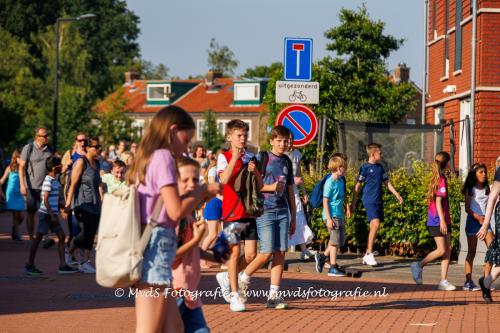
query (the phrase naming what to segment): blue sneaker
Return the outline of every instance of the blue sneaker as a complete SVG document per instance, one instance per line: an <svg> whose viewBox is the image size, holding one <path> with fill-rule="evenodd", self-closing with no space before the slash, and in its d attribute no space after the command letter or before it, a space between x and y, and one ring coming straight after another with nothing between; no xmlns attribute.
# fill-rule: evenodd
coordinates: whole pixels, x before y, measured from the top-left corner
<svg viewBox="0 0 500 333"><path fill-rule="evenodd" d="M331 266L328 272L328 276L341 277L347 276L346 275L346 274L337 264L336 266Z"/></svg>
<svg viewBox="0 0 500 333"><path fill-rule="evenodd" d="M315 265L317 273L322 273L324 265L327 260L327 257L324 255L318 252L314 255L316 265Z"/></svg>

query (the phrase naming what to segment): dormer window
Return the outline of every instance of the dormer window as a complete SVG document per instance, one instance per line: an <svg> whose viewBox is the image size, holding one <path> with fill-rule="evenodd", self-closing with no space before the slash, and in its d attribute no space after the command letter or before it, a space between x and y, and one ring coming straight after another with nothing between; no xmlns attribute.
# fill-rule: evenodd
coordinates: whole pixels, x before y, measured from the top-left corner
<svg viewBox="0 0 500 333"><path fill-rule="evenodd" d="M249 105L256 105L260 104L261 97L260 94L260 82L250 82L246 83L238 82L234 82L234 104L236 105L240 104Z"/></svg>
<svg viewBox="0 0 500 333"><path fill-rule="evenodd" d="M148 83L147 88L147 100L148 104L159 105L165 104L169 104L170 100L171 92L171 83Z"/></svg>

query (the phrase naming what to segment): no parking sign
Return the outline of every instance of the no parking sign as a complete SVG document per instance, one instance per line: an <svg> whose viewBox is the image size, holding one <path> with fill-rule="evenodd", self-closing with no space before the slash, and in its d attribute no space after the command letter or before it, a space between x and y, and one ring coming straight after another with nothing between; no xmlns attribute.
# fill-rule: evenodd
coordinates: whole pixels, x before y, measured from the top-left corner
<svg viewBox="0 0 500 333"><path fill-rule="evenodd" d="M316 136L318 129L318 121L313 111L304 105L293 104L288 106L281 110L276 119L275 125L281 125L287 127L293 133L294 139L293 147L301 147L306 145L312 141Z"/></svg>

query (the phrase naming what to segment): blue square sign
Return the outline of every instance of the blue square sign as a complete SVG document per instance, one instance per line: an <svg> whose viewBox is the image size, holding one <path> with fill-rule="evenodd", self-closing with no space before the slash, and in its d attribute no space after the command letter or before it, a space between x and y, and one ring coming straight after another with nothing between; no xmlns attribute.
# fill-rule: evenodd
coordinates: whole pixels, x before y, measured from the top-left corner
<svg viewBox="0 0 500 333"><path fill-rule="evenodd" d="M284 80L311 81L312 77L312 52L313 40L310 38L291 38L287 37L284 41Z"/></svg>

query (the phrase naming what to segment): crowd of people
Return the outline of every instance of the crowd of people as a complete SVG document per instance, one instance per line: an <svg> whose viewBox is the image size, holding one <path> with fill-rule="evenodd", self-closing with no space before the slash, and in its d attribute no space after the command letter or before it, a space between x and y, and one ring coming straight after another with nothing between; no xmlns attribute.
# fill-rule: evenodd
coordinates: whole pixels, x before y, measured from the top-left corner
<svg viewBox="0 0 500 333"><path fill-rule="evenodd" d="M136 184L138 189L142 223L146 224L151 217L157 201L161 200L163 207L144 253L141 282L136 286L140 292L161 286L196 291L200 278L200 269L218 265L211 250L220 231L236 222L246 225L239 237L244 244L230 247L227 260L215 277L231 310L237 312L246 310L247 292L255 272L266 264L270 264L269 291L265 307L284 310L289 306L280 294L286 253L290 246L298 246L302 260L314 260L318 273L328 266L328 276L346 276L336 257L346 242L345 220L356 213L357 200L360 195L370 227L366 252L362 259L363 264L376 266L374 246L378 230L384 219L382 193L384 185L402 205L403 199L391 182L381 163L383 151L379 143L366 144L367 161L360 170L351 201L347 197L345 174L348 157L337 152L328 161L329 174L321 185L323 220L330 234L328 246L323 253L311 251L307 246L313 240L313 233L307 224L306 213L309 198L305 189L300 167L301 153L293 147L293 135L285 126L275 126L269 133L270 150L252 154L247 148L249 126L238 118L227 123L226 134L228 149L207 152L202 145L196 145L190 153L189 145L195 133L195 123L188 113L179 107L169 106L156 113L140 143L131 143L129 151L124 140L103 150L98 139L78 132L72 149L64 153L61 158L50 150L46 128L36 128L33 142L14 152L0 182L7 182L6 197L7 207L12 213L12 240L21 241L19 226L26 217L28 236L32 242L25 270L30 276L43 274L34 264L38 246L50 231L58 236L59 273L95 273L92 251L99 224L101 204L104 193L112 193L130 184ZM491 301L490 286L500 273L500 207L497 203L500 190L500 168L496 171L493 184L489 187L485 164L475 164L471 169L463 187L468 218L466 228L469 251L465 267L465 290L481 290L485 299ZM436 249L411 266L411 274L417 284L421 284L423 267L435 260L441 259L441 279L437 288L444 291L457 289L447 279L451 250L451 223L446 176L451 155L441 151L435 157L428 193L428 229L436 244ZM146 292L136 294L136 322L138 331L170 331L209 332L199 301L184 293L179 297L152 297ZM262 195L259 214L250 213L235 184L243 170L254 179L257 189ZM488 247L483 275L477 287L472 280L472 266L478 240L485 240ZM491 230L489 220L496 214L496 230ZM60 220L68 224L69 236L65 236ZM35 233L35 215L39 219Z"/></svg>

